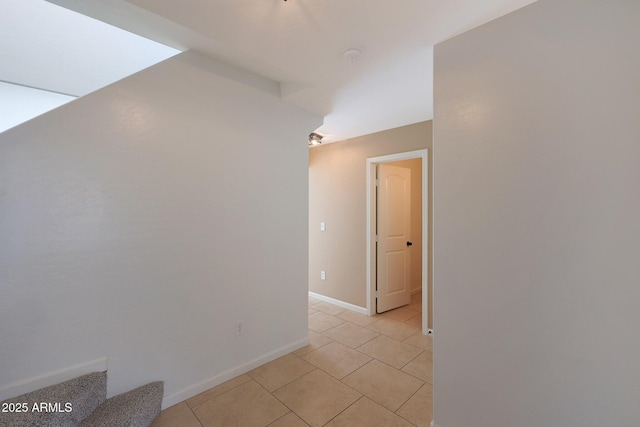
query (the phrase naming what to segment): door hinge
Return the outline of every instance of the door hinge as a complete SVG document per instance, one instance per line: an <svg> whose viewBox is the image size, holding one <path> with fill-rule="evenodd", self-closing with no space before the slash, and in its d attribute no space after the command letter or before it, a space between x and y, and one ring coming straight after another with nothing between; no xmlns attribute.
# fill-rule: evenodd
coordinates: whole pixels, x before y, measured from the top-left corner
<svg viewBox="0 0 640 427"><path fill-rule="evenodd" d="M376 235L375 237L375 241L378 242L379 242L379 235Z"/></svg>
<svg viewBox="0 0 640 427"><path fill-rule="evenodd" d="M375 179L375 186L378 187L379 185L379 179Z"/></svg>
<svg viewBox="0 0 640 427"><path fill-rule="evenodd" d="M375 292L375 297L378 298L379 296L379 292L377 289Z"/></svg>

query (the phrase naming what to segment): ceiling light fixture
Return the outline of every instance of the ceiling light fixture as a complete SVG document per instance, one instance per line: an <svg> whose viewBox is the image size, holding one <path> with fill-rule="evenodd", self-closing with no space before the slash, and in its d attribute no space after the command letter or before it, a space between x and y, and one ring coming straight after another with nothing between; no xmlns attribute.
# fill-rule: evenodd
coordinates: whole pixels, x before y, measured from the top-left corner
<svg viewBox="0 0 640 427"><path fill-rule="evenodd" d="M308 145L314 146L319 145L322 143L323 136L314 132L313 132L309 134L308 143Z"/></svg>

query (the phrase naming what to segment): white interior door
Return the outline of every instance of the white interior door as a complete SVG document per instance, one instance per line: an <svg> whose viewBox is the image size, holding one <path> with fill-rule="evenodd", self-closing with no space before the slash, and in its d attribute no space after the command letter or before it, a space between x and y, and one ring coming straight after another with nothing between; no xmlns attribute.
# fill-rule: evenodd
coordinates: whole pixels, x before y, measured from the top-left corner
<svg viewBox="0 0 640 427"><path fill-rule="evenodd" d="M411 244L410 239L410 210L411 206L410 177L410 169L380 164L377 168L378 183L377 198L377 295L376 311L381 313L410 303L410 258L409 253Z"/></svg>

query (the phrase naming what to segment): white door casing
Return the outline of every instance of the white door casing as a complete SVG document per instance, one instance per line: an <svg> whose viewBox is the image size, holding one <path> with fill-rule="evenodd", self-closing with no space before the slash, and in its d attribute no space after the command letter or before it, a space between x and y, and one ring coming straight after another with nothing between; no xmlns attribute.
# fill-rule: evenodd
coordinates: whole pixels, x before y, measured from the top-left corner
<svg viewBox="0 0 640 427"><path fill-rule="evenodd" d="M427 265L433 257L433 253L427 244L429 236L428 219L429 212L428 210L429 186L428 173L429 149L422 149L413 151L391 154L367 158L366 163L366 230L366 314L370 316L376 313L376 272L377 268L376 251L376 226L377 222L376 215L376 188L375 183L377 167L378 164L418 158L422 158L422 249L422 259L421 263L422 277L422 334L427 335L429 331L428 316L430 307L429 300L428 284L431 280L431 275Z"/></svg>
<svg viewBox="0 0 640 427"><path fill-rule="evenodd" d="M376 312L381 313L410 303L411 293L410 268L410 244L411 174L409 169L385 164L379 164L377 176L378 181L377 200L377 299Z"/></svg>

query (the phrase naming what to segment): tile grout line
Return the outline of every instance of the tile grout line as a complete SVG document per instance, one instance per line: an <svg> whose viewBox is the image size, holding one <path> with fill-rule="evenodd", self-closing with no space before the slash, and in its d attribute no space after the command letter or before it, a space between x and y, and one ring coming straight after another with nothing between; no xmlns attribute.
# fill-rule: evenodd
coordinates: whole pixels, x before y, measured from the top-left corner
<svg viewBox="0 0 640 427"><path fill-rule="evenodd" d="M406 366L412 362L421 355L427 351L423 349L420 349L420 353L419 353L414 357L412 358L400 368L398 369L402 371ZM419 348L414 346L412 347L414 347L419 349ZM406 344L409 345L411 344Z"/></svg>
<svg viewBox="0 0 640 427"><path fill-rule="evenodd" d="M192 408L189 404L187 399L183 401L192 411L206 403L218 397L228 393L242 385L243 385L251 381L257 382L254 378L250 376L247 371L247 373L239 375L212 388L216 388L221 386L228 382L238 378L243 375L247 375L250 379L239 384L235 386L224 392L214 396L196 405ZM208 389L201 393L204 393L212 389Z"/></svg>
<svg viewBox="0 0 640 427"><path fill-rule="evenodd" d="M291 355L295 356L302 361L314 367L311 371L304 373L301 375L288 382L273 390L272 392L267 389L257 380L255 378L251 377L254 382L258 383L262 387L270 394L272 394L284 387L311 373L315 370L319 368L306 360L301 356L294 353L296 352L291 352L284 356ZM256 368L257 369L260 367Z"/></svg>
<svg viewBox="0 0 640 427"><path fill-rule="evenodd" d="M299 419L299 415L294 412L288 408L287 406L287 409L289 409L289 412L286 413L279 418L270 423L266 426L264 427L268 427L273 425L285 417L290 413L292 413L296 415ZM307 425L308 425L304 420L302 421ZM284 405L284 403L282 404ZM285 406L286 407L286 404Z"/></svg>
<svg viewBox="0 0 640 427"><path fill-rule="evenodd" d="M322 335L335 341L339 342L344 345L355 350L356 349L369 342L381 335L383 335L378 332L367 329L368 331L373 332L377 334L376 336L371 338L365 342L361 344L356 347L352 347L345 343L343 343L336 339L332 337L325 334L325 332L327 332L338 327L338 326L342 326L345 323L347 323L360 328L365 329L367 328L365 328L360 326L352 323L348 321L344 321L344 323L333 328L328 329L321 333Z"/></svg>
<svg viewBox="0 0 640 427"><path fill-rule="evenodd" d="M405 419L404 417L397 413L397 411L400 411L404 405L406 405L410 399L414 397L420 390L428 384L426 382L415 391L406 401L402 403L394 413L395 414ZM410 422L409 420L406 421Z"/></svg>
<svg viewBox="0 0 640 427"><path fill-rule="evenodd" d="M411 426L415 426L417 427L416 424L415 424L404 417L396 412L393 412L394 414L411 425ZM401 407L397 409L400 410L404 404L400 406Z"/></svg>
<svg viewBox="0 0 640 427"><path fill-rule="evenodd" d="M258 382L254 380L257 384L261 387L270 395L283 405L286 408L291 412L301 419L306 423L302 417L298 414L284 402L277 397L274 393L276 391L287 385L284 385L280 387L272 392L266 389L263 385ZM284 413L281 417L269 424L270 425L274 423L288 414L289 413ZM307 373L298 378L300 378L303 376L309 374ZM316 370L313 370L308 373L314 372Z"/></svg>
<svg viewBox="0 0 640 427"><path fill-rule="evenodd" d="M360 393L362 395L343 410L341 411L325 423L325 424L322 425L325 426L328 424L340 415L346 411L352 406L354 405L362 399L366 397L364 394Z"/></svg>
<svg viewBox="0 0 640 427"><path fill-rule="evenodd" d="M194 417L200 425L201 427L205 427L204 426L199 418L195 413L191 407L185 402L185 404L190 411L193 415Z"/></svg>
<svg viewBox="0 0 640 427"><path fill-rule="evenodd" d="M323 344L322 345L307 352L303 354L304 355L306 355L326 346L327 345L331 344L333 342L338 342L334 340L331 340L330 342ZM297 354L296 354L297 356L302 358L302 355L301 355Z"/></svg>
<svg viewBox="0 0 640 427"><path fill-rule="evenodd" d="M363 365L346 374L341 378L337 378L335 377L330 373L320 367L305 359L302 359L306 362L312 365L317 369L328 375L332 378L336 380L350 388L351 388L355 391L357 391L347 384L343 382L343 379L355 372L367 364L374 360L371 356L365 355L371 358L371 360L370 360ZM360 353L363 354L365 353Z"/></svg>

